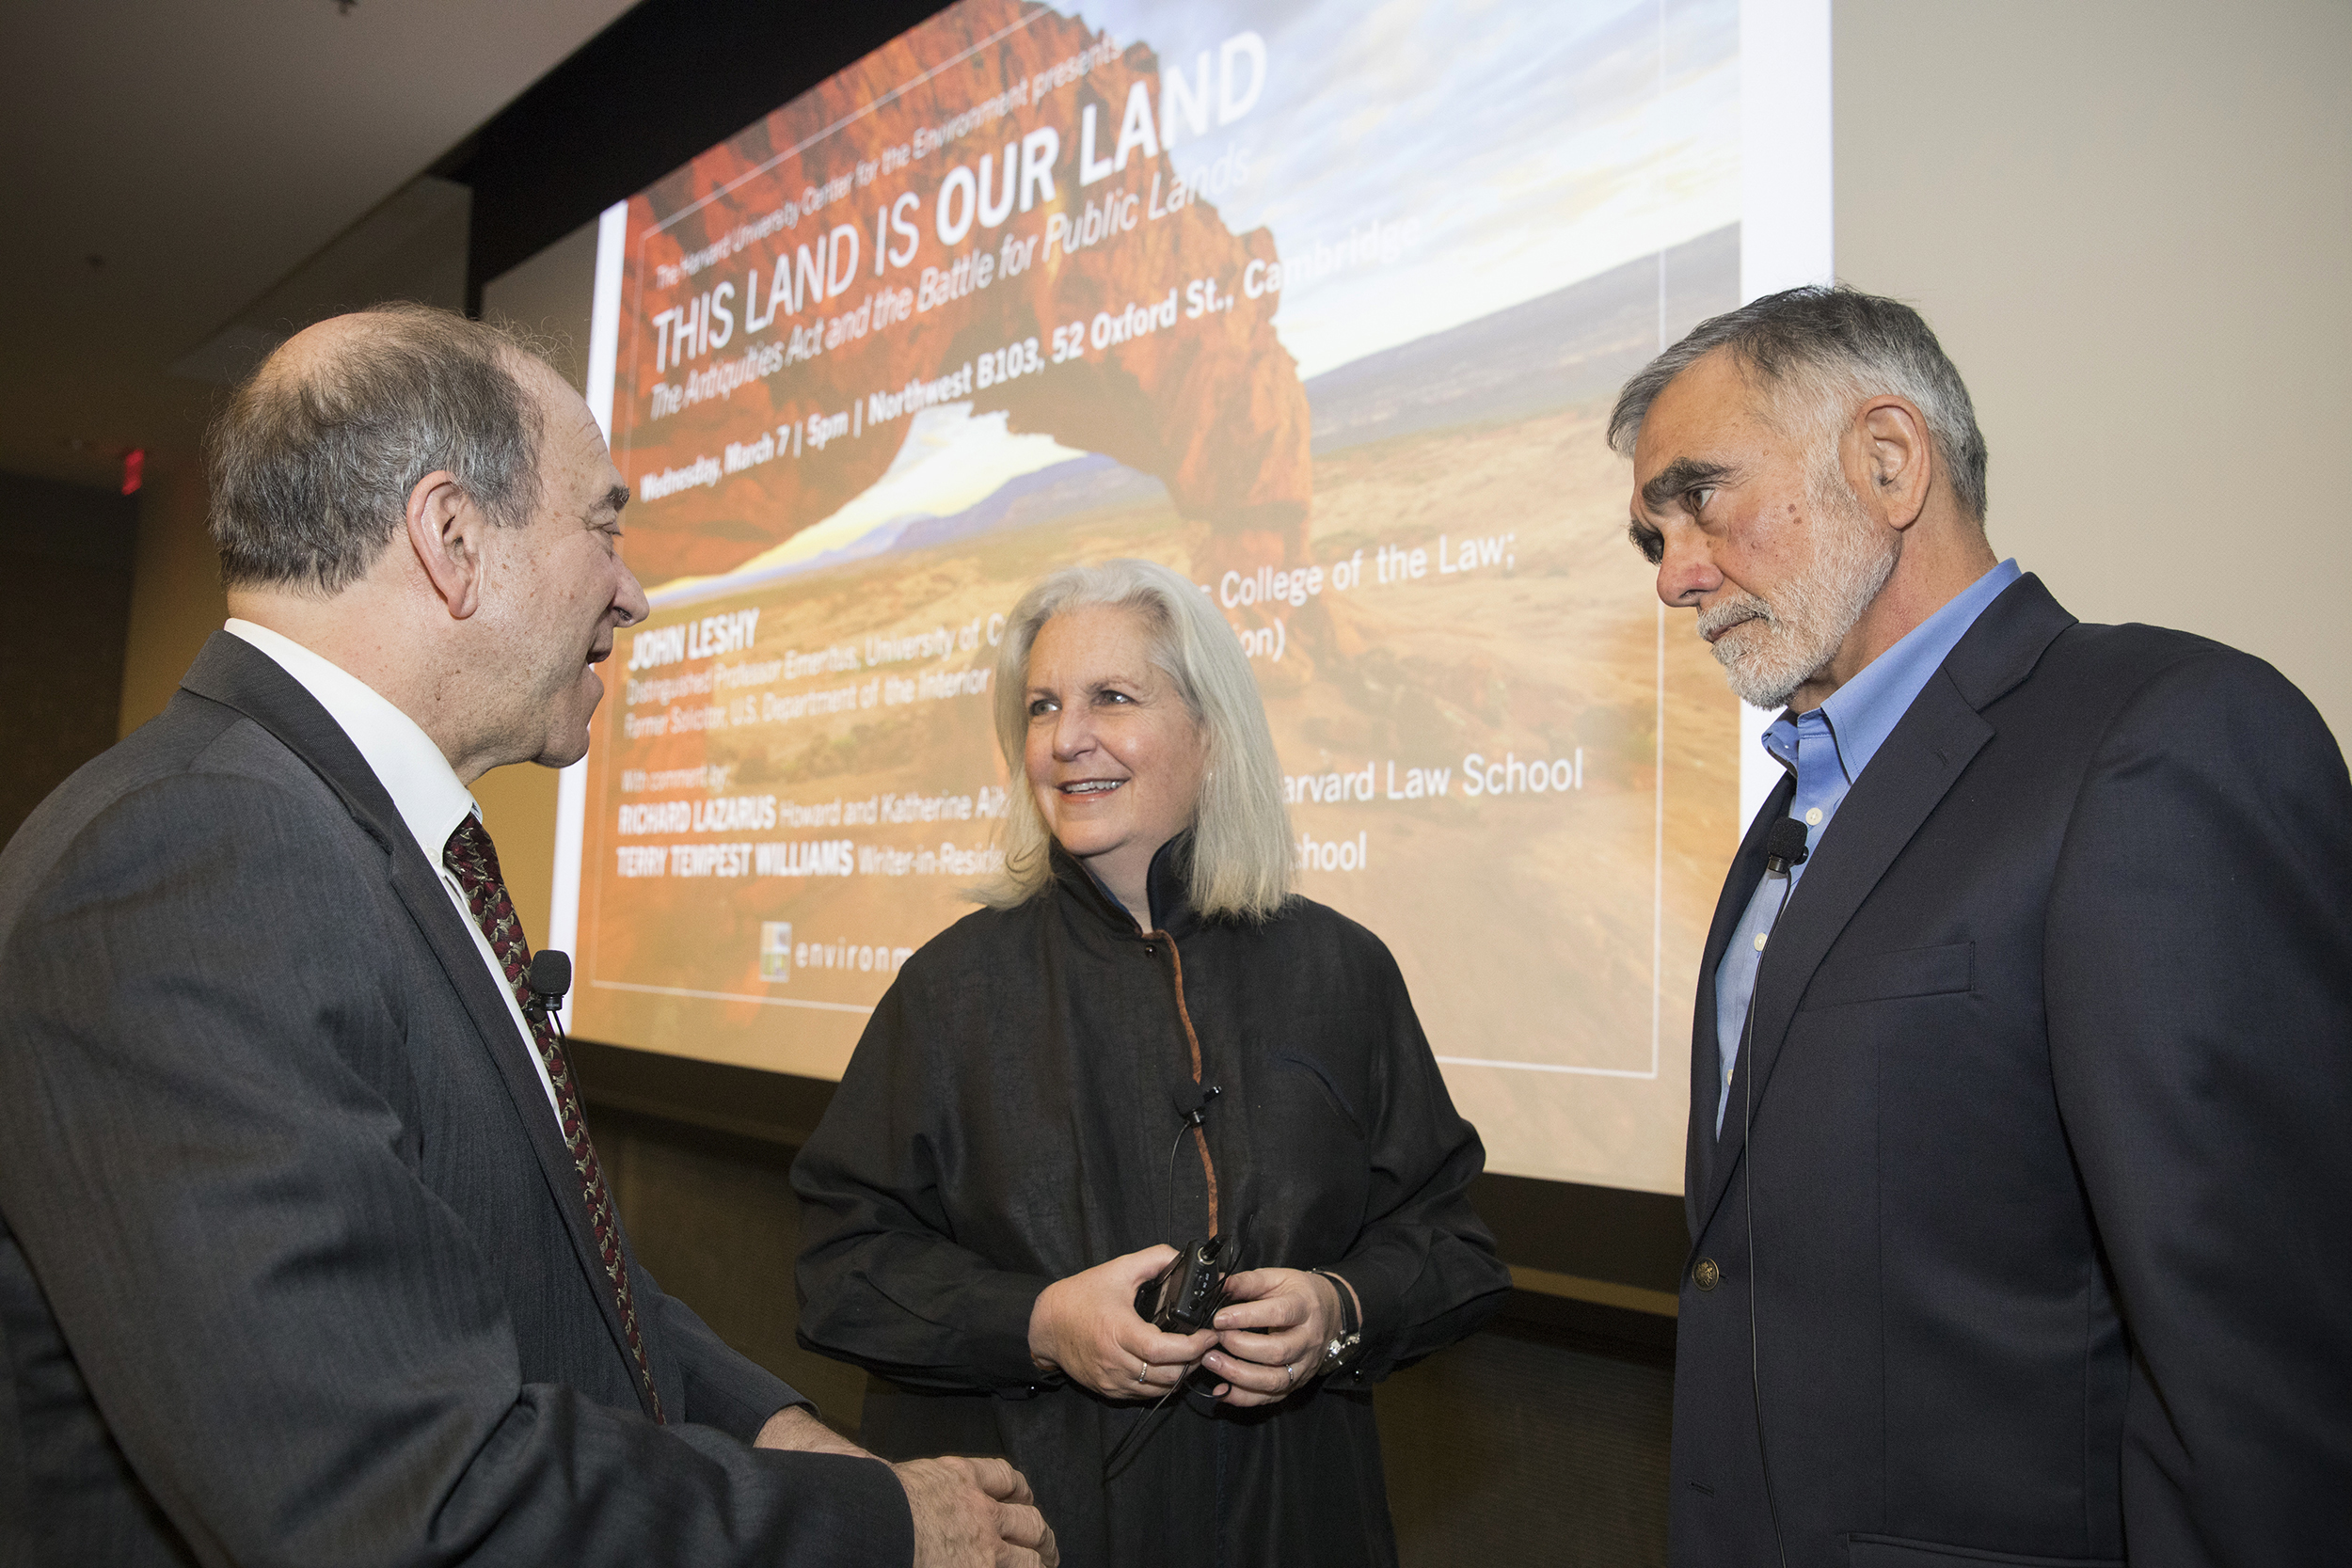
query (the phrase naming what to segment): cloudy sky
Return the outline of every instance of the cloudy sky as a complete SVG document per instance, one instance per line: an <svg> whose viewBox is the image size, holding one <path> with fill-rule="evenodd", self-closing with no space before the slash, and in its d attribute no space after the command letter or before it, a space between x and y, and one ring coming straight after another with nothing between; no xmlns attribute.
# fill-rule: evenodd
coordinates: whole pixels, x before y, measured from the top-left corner
<svg viewBox="0 0 2352 1568"><path fill-rule="evenodd" d="M1180 169L1200 170L1235 144L1249 150L1252 178L1217 203L1233 230L1270 227L1284 258L1305 255L1367 223L1419 223L1418 239L1395 263L1286 288L1278 325L1305 376L1552 291L1739 219L1738 0L1094 0L1063 8L1120 40L1151 43L1169 72L1247 28L1265 39L1269 78L1261 100L1241 120L1172 152Z"/></svg>

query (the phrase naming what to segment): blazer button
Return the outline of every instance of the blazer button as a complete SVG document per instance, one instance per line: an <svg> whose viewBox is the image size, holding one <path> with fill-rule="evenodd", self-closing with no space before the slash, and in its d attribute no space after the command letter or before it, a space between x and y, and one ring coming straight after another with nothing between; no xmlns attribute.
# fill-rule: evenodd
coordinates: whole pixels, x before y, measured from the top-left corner
<svg viewBox="0 0 2352 1568"><path fill-rule="evenodd" d="M1711 1291L1720 1281L1721 1272L1718 1264L1710 1258L1702 1257L1694 1264L1692 1273L1693 1282L1701 1291Z"/></svg>

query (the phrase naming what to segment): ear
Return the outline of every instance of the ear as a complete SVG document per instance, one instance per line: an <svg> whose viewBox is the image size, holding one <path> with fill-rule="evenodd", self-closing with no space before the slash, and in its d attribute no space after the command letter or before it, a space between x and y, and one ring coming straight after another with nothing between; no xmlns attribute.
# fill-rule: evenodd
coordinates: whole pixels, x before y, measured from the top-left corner
<svg viewBox="0 0 2352 1568"><path fill-rule="evenodd" d="M1854 429L1861 470L1853 488L1867 508L1876 513L1886 525L1899 531L1907 529L1923 513L1931 488L1933 444L1922 413L1908 400L1890 393L1868 401L1857 414Z"/></svg>
<svg viewBox="0 0 2352 1568"><path fill-rule="evenodd" d="M488 525L476 505L447 470L436 470L421 479L408 495L405 515L405 534L415 557L453 619L463 620L472 616L480 607L484 566L482 535Z"/></svg>

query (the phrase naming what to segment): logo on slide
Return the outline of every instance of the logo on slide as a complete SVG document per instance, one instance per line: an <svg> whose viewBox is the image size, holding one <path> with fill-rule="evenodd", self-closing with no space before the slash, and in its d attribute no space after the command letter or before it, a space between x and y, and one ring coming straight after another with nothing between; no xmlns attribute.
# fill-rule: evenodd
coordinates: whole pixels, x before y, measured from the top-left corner
<svg viewBox="0 0 2352 1568"><path fill-rule="evenodd" d="M762 981L775 983L789 982L792 950L792 925L787 922L763 922L761 927L759 974Z"/></svg>

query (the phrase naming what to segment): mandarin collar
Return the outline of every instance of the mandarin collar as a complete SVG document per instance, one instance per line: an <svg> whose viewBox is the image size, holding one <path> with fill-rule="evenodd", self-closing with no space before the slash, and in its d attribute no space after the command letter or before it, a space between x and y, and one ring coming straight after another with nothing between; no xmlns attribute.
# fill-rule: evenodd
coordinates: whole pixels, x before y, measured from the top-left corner
<svg viewBox="0 0 2352 1568"><path fill-rule="evenodd" d="M1196 924L1187 896L1194 833L1187 828L1156 850L1147 874L1147 894L1158 930L1175 937ZM1050 851L1050 863L1055 879L1092 914L1124 935L1144 936L1131 913L1084 863L1055 841Z"/></svg>

